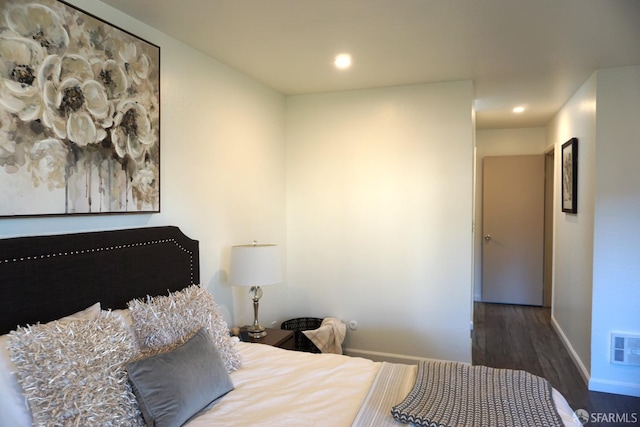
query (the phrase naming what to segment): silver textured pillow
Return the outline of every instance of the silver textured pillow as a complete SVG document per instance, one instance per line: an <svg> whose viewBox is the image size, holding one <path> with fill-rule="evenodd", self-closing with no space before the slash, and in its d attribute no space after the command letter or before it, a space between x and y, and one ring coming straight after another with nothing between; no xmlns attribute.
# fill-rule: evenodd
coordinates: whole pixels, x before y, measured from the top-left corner
<svg viewBox="0 0 640 427"><path fill-rule="evenodd" d="M235 347L235 342L230 338L228 326L220 313L212 295L199 285L193 285L180 291L171 293L167 296L147 297L146 301L136 299L129 302L128 305L133 322L133 326L138 344L143 351L152 350L157 350L183 343L202 327L207 329L225 364L228 373L240 368L241 361Z"/></svg>
<svg viewBox="0 0 640 427"><path fill-rule="evenodd" d="M93 320L77 320L69 322L54 321L46 324L22 327L10 333L8 346L12 360L17 367L18 380L23 390L32 413L34 425L39 426L61 425L138 426L143 424L135 397L128 382L124 364L135 355L135 344L120 318L106 311Z"/></svg>
<svg viewBox="0 0 640 427"><path fill-rule="evenodd" d="M9 335L1 335L0 341L0 424L14 427L23 426L33 426L31 415L17 379L16 366L11 360L10 354L7 346ZM67 321L96 318L99 314L101 309L100 302L94 304L86 309L65 317L58 320Z"/></svg>

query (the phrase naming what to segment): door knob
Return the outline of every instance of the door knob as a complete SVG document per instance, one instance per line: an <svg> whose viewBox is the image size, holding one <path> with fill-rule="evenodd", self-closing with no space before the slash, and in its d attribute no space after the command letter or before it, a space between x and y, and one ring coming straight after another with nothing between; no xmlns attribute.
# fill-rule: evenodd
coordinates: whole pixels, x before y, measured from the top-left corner
<svg viewBox="0 0 640 427"><path fill-rule="evenodd" d="M488 242L491 240L491 235L488 234L484 236L484 240Z"/></svg>

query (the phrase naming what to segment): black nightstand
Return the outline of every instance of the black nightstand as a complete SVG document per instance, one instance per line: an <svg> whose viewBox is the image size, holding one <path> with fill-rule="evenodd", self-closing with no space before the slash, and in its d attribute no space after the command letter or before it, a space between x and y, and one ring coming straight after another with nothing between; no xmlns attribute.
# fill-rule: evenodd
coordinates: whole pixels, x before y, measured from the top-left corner
<svg viewBox="0 0 640 427"><path fill-rule="evenodd" d="M289 350L294 350L295 346L294 335L293 331L280 329L266 328L267 335L260 338L251 338L248 334L244 326L240 331L239 339L244 342L259 343L273 346Z"/></svg>

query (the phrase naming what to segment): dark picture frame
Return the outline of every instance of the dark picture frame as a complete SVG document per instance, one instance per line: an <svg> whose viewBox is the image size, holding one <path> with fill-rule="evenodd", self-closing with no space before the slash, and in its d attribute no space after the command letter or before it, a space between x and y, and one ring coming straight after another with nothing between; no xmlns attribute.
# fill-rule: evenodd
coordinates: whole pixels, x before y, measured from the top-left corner
<svg viewBox="0 0 640 427"><path fill-rule="evenodd" d="M574 137L562 144L561 157L562 179L561 204L563 212L577 214L578 190L578 139Z"/></svg>
<svg viewBox="0 0 640 427"><path fill-rule="evenodd" d="M0 3L0 84L3 88L0 95L0 217L142 213L160 213L160 47L61 0L5 0Z"/></svg>

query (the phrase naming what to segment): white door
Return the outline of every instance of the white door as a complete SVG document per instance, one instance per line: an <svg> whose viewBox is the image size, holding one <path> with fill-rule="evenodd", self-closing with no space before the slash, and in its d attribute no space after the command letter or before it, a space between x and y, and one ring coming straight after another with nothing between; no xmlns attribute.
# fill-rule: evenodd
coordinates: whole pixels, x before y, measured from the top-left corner
<svg viewBox="0 0 640 427"><path fill-rule="evenodd" d="M490 302L541 306L543 302L544 182L544 155L524 155L522 156L488 156L483 159L483 203L482 298L483 302Z"/></svg>

